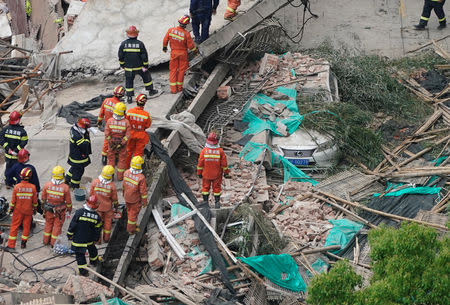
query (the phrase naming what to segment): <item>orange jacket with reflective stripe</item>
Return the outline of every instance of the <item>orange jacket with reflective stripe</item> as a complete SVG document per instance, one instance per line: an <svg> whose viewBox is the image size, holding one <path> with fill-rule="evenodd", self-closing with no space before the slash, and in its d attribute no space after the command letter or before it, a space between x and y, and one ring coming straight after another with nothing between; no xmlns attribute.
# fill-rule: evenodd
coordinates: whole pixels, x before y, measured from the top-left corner
<svg viewBox="0 0 450 305"><path fill-rule="evenodd" d="M122 145L126 143L130 137L131 133L131 126L129 121L125 118L121 120L117 120L113 117L106 122L105 129L105 136L108 141L114 138L118 139L122 139L122 142L121 140Z"/></svg>
<svg viewBox="0 0 450 305"><path fill-rule="evenodd" d="M212 180L219 178L224 173L228 173L229 171L227 163L227 159L225 154L222 148L219 147L215 148L204 147L199 156L197 168L197 175L202 175L205 179Z"/></svg>
<svg viewBox="0 0 450 305"><path fill-rule="evenodd" d="M101 106L99 115L98 116L98 120L102 120L104 119L106 123L110 118L112 118L115 105L121 101L116 97L114 96L110 98L106 98L103 102Z"/></svg>
<svg viewBox="0 0 450 305"><path fill-rule="evenodd" d="M129 168L124 174L123 185L123 192L124 200L128 203L136 203L140 202L145 205L147 198L147 188L145 176L142 173L138 174L133 174Z"/></svg>
<svg viewBox="0 0 450 305"><path fill-rule="evenodd" d="M14 207L14 210L19 212L25 215L33 215L33 212L36 208L38 203L37 198L37 194L36 187L28 181L22 181L15 185L13 189L12 197L11 202L11 207Z"/></svg>
<svg viewBox="0 0 450 305"><path fill-rule="evenodd" d="M55 206L57 210L62 210L67 208L70 212L72 209L72 204L70 192L70 189L68 185L64 183L58 184L54 184L51 180L45 184L42 192L41 197L44 202L47 201L51 205Z"/></svg>
<svg viewBox="0 0 450 305"><path fill-rule="evenodd" d="M99 203L99 208L98 206L97 211L102 212L106 212L112 210L113 205L118 205L118 201L117 190L114 182L112 181L108 183L102 183L98 177L92 182L90 190L89 195L96 195Z"/></svg>
<svg viewBox="0 0 450 305"><path fill-rule="evenodd" d="M170 42L170 47L172 51L176 50L177 51L182 51L187 52L188 49L194 51L196 48L192 38L189 32L182 27L178 26L179 27L174 27L169 29L165 36L163 40L163 46L166 47Z"/></svg>
<svg viewBox="0 0 450 305"><path fill-rule="evenodd" d="M127 111L126 117L129 121L131 126L131 138L147 138L148 136L145 130L149 128L151 125L152 120L148 112L141 107L137 106Z"/></svg>

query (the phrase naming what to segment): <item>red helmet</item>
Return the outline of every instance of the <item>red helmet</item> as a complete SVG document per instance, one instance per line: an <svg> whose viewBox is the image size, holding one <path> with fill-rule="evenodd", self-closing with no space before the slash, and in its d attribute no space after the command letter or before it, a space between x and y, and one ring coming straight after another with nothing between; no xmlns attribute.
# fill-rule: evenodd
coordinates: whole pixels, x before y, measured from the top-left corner
<svg viewBox="0 0 450 305"><path fill-rule="evenodd" d="M136 101L137 105L141 106L145 105L145 104L147 100L147 96L144 94L140 94L136 97Z"/></svg>
<svg viewBox="0 0 450 305"><path fill-rule="evenodd" d="M190 22L190 17L188 15L184 15L178 19L179 24L183 26L187 26Z"/></svg>
<svg viewBox="0 0 450 305"><path fill-rule="evenodd" d="M10 113L9 118L9 124L14 125L15 125L19 123L22 115L17 111L14 111Z"/></svg>
<svg viewBox="0 0 450 305"><path fill-rule="evenodd" d="M137 26L131 25L126 31L128 37L131 38L136 38L138 36L139 32L136 27Z"/></svg>
<svg viewBox="0 0 450 305"><path fill-rule="evenodd" d="M118 97L119 98L123 97L125 92L125 88L122 86L119 86L115 87L113 92L114 96Z"/></svg>
<svg viewBox="0 0 450 305"><path fill-rule="evenodd" d="M96 195L92 195L88 197L87 204L90 208L97 209L99 205L99 203Z"/></svg>
<svg viewBox="0 0 450 305"><path fill-rule="evenodd" d="M90 124L91 124L89 119L87 118L80 118L77 123L77 125L81 128L85 129L90 128Z"/></svg>
<svg viewBox="0 0 450 305"><path fill-rule="evenodd" d="M214 145L218 144L218 140L219 142L216 132L210 132L206 141L206 143L211 144L209 145Z"/></svg>
<svg viewBox="0 0 450 305"><path fill-rule="evenodd" d="M18 153L18 162L23 163L27 162L29 160L30 152L25 149L21 149Z"/></svg>
<svg viewBox="0 0 450 305"><path fill-rule="evenodd" d="M32 175L32 170L30 168L26 167L27 168L23 168L20 173L20 178L23 180L30 180Z"/></svg>

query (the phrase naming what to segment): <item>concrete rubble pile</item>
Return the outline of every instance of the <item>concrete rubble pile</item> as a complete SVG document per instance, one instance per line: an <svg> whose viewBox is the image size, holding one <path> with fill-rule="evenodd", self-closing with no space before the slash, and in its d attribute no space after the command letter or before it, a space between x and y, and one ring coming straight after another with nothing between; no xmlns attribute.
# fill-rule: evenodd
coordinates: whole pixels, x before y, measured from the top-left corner
<svg viewBox="0 0 450 305"><path fill-rule="evenodd" d="M92 300L98 298L99 294L102 293L107 297L113 297L114 293L111 289L89 278L81 276L76 276L71 274L68 278L62 289L63 293L74 296L76 300L78 297L78 302L84 302L88 300Z"/></svg>

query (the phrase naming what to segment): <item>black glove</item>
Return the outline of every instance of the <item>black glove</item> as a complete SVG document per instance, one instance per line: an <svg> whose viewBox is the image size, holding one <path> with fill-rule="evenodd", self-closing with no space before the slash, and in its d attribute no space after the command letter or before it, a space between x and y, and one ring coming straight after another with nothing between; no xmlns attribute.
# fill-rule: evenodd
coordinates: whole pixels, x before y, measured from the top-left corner
<svg viewBox="0 0 450 305"><path fill-rule="evenodd" d="M202 177L201 173L200 175L197 176L201 179Z"/></svg>
<svg viewBox="0 0 450 305"><path fill-rule="evenodd" d="M162 48L163 52L167 52L168 48L165 46L163 46L163 50Z"/></svg>
<svg viewBox="0 0 450 305"><path fill-rule="evenodd" d="M73 235L71 234L67 234L67 236L68 240L72 240L73 239Z"/></svg>
<svg viewBox="0 0 450 305"><path fill-rule="evenodd" d="M226 179L230 179L231 177L229 173L225 173L224 176Z"/></svg>

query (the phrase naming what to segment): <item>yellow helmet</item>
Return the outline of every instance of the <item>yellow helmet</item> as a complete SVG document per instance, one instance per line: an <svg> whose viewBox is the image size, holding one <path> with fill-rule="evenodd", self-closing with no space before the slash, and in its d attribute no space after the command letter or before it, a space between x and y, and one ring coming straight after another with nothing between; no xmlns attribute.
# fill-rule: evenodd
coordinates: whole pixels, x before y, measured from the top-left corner
<svg viewBox="0 0 450 305"><path fill-rule="evenodd" d="M61 180L64 179L64 172L65 174L64 168L58 165L59 166L55 166L52 171L52 178L57 180Z"/></svg>
<svg viewBox="0 0 450 305"><path fill-rule="evenodd" d="M131 161L131 168L138 169L142 169L142 165L144 162L143 158L140 156L134 156Z"/></svg>
<svg viewBox="0 0 450 305"><path fill-rule="evenodd" d="M113 175L114 175L115 170L113 166L109 165L105 165L102 170L101 175L104 179L111 180Z"/></svg>
<svg viewBox="0 0 450 305"><path fill-rule="evenodd" d="M125 104L121 102L120 102L115 105L113 113L117 115L121 116L125 115L126 109L127 109Z"/></svg>

